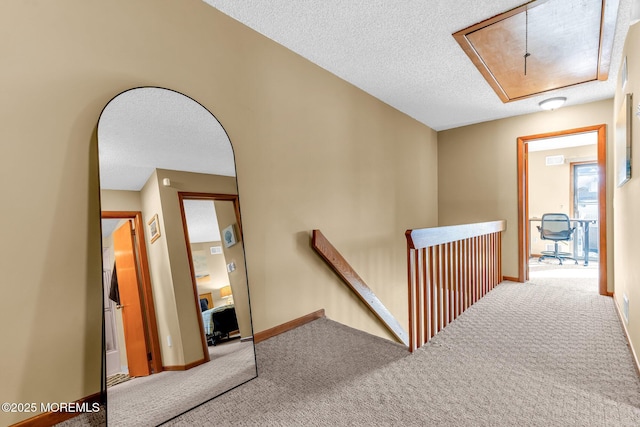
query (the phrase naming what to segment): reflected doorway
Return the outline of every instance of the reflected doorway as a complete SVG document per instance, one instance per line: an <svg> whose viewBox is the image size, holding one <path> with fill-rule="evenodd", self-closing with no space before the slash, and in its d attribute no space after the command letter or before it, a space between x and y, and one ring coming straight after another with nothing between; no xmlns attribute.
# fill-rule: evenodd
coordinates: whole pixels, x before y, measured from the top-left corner
<svg viewBox="0 0 640 427"><path fill-rule="evenodd" d="M103 272L106 376L108 386L136 377L146 376L162 371L161 355L157 332L157 326L149 275L147 256L144 244L144 229L142 225L142 216L140 212L116 212L102 211Z"/></svg>
<svg viewBox="0 0 640 427"><path fill-rule="evenodd" d="M180 202L188 256L189 256L195 301L201 314L202 326L202 336L212 358L217 351L214 347L234 340L247 341L252 340L253 333L251 323L250 308L244 257L244 245L238 198L233 195L178 192Z"/></svg>

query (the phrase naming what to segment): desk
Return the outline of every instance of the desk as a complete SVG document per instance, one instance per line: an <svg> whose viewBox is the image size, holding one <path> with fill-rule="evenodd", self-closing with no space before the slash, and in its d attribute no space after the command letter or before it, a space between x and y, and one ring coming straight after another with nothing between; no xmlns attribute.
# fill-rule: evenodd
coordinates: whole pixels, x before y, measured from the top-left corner
<svg viewBox="0 0 640 427"><path fill-rule="evenodd" d="M584 231L584 243L583 247L584 257L584 266L588 266L589 262L589 243L590 236L589 229L591 224L597 224L598 220L592 219L583 219L571 218L570 220L574 227L578 224ZM529 218L529 230L531 230L531 224L534 222L541 222L541 218ZM574 254L575 259L577 255L577 246L578 245L574 244L573 252ZM529 256L531 253L531 249L529 246Z"/></svg>

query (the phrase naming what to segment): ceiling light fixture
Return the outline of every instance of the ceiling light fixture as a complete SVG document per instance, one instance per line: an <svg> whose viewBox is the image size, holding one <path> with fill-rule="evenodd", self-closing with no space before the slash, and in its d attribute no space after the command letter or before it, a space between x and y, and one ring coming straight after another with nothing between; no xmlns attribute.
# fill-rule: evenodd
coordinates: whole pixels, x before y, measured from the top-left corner
<svg viewBox="0 0 640 427"><path fill-rule="evenodd" d="M539 104L540 108L544 109L545 110L554 110L561 107L566 101L568 99L565 97L553 97L555 98L551 98L541 101Z"/></svg>

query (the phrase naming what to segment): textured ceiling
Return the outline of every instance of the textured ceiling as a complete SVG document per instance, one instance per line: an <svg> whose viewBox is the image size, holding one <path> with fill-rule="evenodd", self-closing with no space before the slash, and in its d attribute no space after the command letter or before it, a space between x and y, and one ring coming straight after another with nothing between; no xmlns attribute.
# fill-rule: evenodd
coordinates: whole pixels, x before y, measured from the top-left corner
<svg viewBox="0 0 640 427"><path fill-rule="evenodd" d="M611 98L614 93L623 42L628 28L632 0L620 0L609 79L554 91L546 95L503 104L453 38L453 32L521 5L521 1L505 0L482 2L467 0L442 0L393 2L378 0L340 2L336 0L273 0L267 1L203 0L245 24L428 126L438 130L539 111L538 102L552 96L566 96L570 105ZM235 176L233 152L225 131L211 114L196 102L173 91L154 88L142 88L126 92L115 98L105 107L98 126L101 189L139 191L155 168Z"/></svg>
<svg viewBox="0 0 640 427"><path fill-rule="evenodd" d="M383 0L272 0L268 1L202 0L223 12L408 115L436 130L443 130L480 122L540 111L538 104L541 100L555 96L567 96L569 106L613 97L624 39L628 29L632 0L620 0L612 57L611 70L608 81L594 81L506 104L501 101L453 38L452 33L524 4L523 0L478 1L474 0L410 0L399 2ZM584 3L600 0L580 0ZM566 0L547 0L551 2Z"/></svg>
<svg viewBox="0 0 640 427"><path fill-rule="evenodd" d="M102 189L139 191L156 168L231 176L235 176L235 166L232 148L226 133L220 124L210 112L193 100L179 93L165 89L146 87L127 91L114 98L104 109L98 122L98 148L100 163L100 183Z"/></svg>
<svg viewBox="0 0 640 427"><path fill-rule="evenodd" d="M612 43L618 9L618 0L595 1L587 2L580 0L537 0L457 32L453 36L503 102L509 102L556 89L586 82L607 79L609 70Z"/></svg>
<svg viewBox="0 0 640 427"><path fill-rule="evenodd" d="M100 187L104 190L118 190L139 191L156 168L228 176L235 176L234 156L229 138L220 124L210 112L193 100L179 93L162 88L144 87L130 90L118 95L105 108L98 122L98 147L100 170ZM214 204L210 201L185 200L185 213L187 217L190 241L194 243L201 242L220 241ZM103 237L110 235L119 220L102 220Z"/></svg>

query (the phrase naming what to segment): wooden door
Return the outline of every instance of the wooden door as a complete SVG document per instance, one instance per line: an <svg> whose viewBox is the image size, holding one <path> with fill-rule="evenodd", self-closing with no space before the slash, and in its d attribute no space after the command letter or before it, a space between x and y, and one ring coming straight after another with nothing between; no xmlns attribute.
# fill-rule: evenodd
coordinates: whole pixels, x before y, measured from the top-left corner
<svg viewBox="0 0 640 427"><path fill-rule="evenodd" d="M127 221L113 233L114 252L123 322L124 333L129 375L134 377L151 375L148 357L149 352L145 337L145 332L137 268L134 251L133 231L131 225L131 221Z"/></svg>

